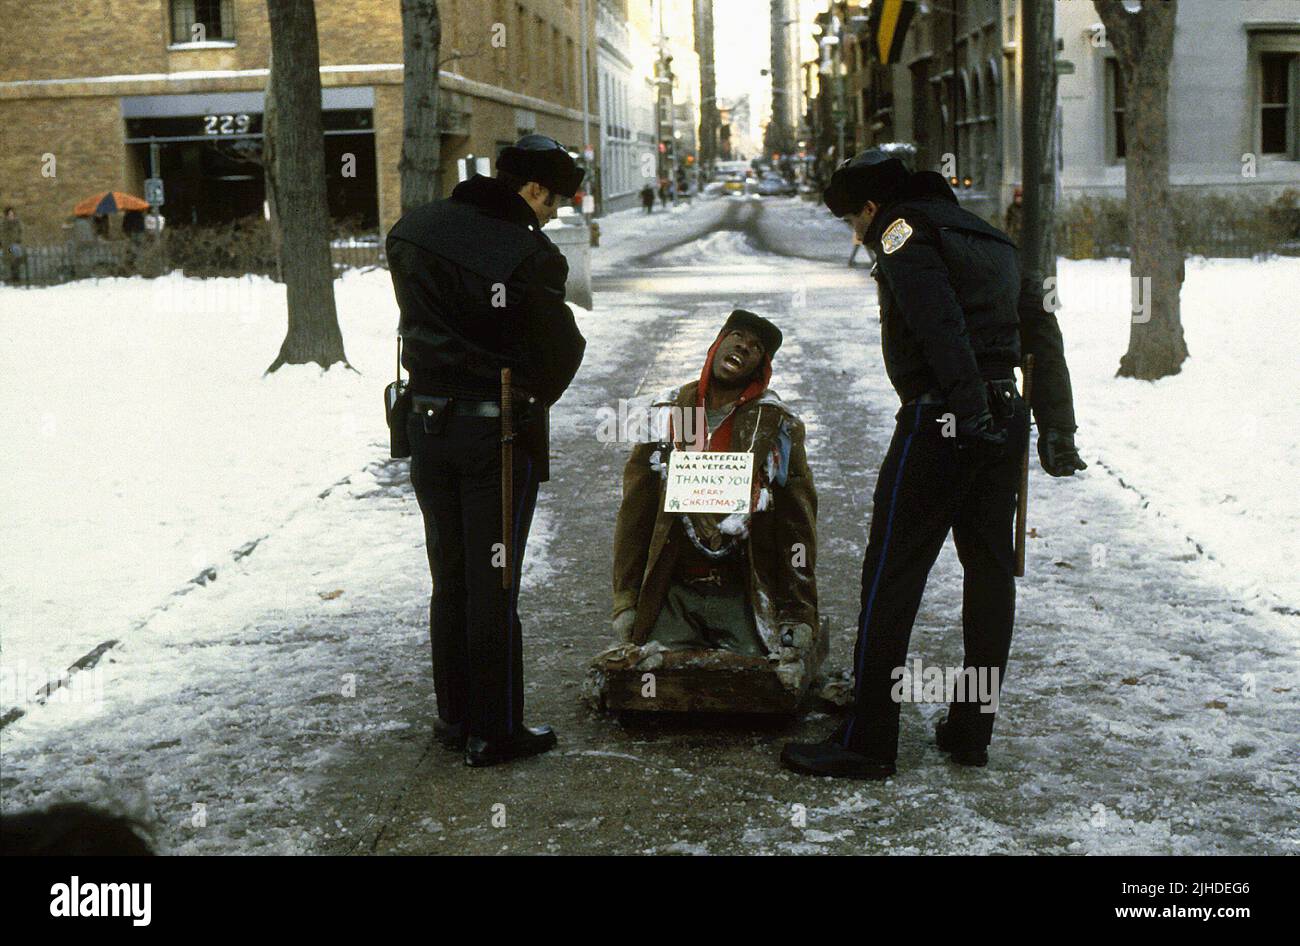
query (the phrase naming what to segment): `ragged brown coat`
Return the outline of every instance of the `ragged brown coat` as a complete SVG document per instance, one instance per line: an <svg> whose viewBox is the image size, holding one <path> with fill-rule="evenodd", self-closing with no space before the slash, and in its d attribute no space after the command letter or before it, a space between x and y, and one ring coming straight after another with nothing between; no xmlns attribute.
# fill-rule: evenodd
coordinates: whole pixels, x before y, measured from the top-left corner
<svg viewBox="0 0 1300 946"><path fill-rule="evenodd" d="M816 494L804 447L805 425L793 411L771 390L737 408L733 422L732 451L749 448L755 457L754 469L768 492L765 508L751 514L745 546L749 597L759 633L770 655L778 653L781 625L806 624L819 634L816 580ZM681 549L689 541L678 514L663 512L666 479L651 463L659 442L636 444L624 470L623 497L616 523L613 580L614 590L613 615L634 607L637 615L630 634L632 643L644 643L662 605ZM672 406L688 414L695 407L698 382L692 382L653 401L653 407L662 416ZM771 456L783 429L791 444L783 483L768 481L774 471Z"/></svg>

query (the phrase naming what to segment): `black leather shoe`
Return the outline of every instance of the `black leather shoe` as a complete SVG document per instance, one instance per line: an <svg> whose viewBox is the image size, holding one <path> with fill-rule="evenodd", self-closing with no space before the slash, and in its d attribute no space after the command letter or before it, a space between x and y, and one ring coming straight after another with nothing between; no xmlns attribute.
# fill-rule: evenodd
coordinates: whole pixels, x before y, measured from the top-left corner
<svg viewBox="0 0 1300 946"><path fill-rule="evenodd" d="M435 718L434 725L434 736L436 741L445 748L456 750L464 750L466 743L466 737L463 723L450 724L439 718Z"/></svg>
<svg viewBox="0 0 1300 946"><path fill-rule="evenodd" d="M986 766L988 762L987 748L976 748L963 747L953 734L946 718L937 723L935 728L936 744L940 750L951 755L952 761L960 765L976 767Z"/></svg>
<svg viewBox="0 0 1300 946"><path fill-rule="evenodd" d="M787 743L781 754L782 764L796 772L809 775L870 780L884 780L894 775L896 770L895 763L871 759L859 753L848 750L832 740L817 743Z"/></svg>
<svg viewBox="0 0 1300 946"><path fill-rule="evenodd" d="M535 728L525 727L512 737L489 741L472 736L467 740L465 750L465 764L474 767L485 767L540 754L554 748L557 743L557 736L548 725Z"/></svg>

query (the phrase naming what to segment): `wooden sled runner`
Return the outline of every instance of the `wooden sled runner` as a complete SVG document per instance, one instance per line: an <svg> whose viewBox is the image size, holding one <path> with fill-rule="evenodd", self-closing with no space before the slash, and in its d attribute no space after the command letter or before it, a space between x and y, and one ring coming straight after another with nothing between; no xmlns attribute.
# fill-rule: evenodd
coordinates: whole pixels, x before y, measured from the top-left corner
<svg viewBox="0 0 1300 946"><path fill-rule="evenodd" d="M585 687L587 700L594 708L611 712L718 713L795 715L818 676L828 651L829 618L822 618L819 630L803 647L783 647L778 656L755 657L724 650L669 650L654 642L645 645L619 644L599 654L591 663Z"/></svg>

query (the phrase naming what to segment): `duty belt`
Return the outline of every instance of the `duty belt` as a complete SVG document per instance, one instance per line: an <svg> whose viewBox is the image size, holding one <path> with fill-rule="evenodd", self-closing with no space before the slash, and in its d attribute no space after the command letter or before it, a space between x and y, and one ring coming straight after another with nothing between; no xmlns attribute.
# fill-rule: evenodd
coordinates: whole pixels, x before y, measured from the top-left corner
<svg viewBox="0 0 1300 946"><path fill-rule="evenodd" d="M989 396L991 401L1010 401L1015 395L1017 389L1015 380L1010 378L985 381ZM945 403L945 398L939 391L929 391L905 402L905 405L940 405Z"/></svg>
<svg viewBox="0 0 1300 946"><path fill-rule="evenodd" d="M498 418L502 415L499 401L493 400L469 399L451 396L417 395L412 400L413 412L425 417L436 416L444 411L447 416ZM521 393L521 401L516 404L522 408L523 404L535 404L535 397Z"/></svg>

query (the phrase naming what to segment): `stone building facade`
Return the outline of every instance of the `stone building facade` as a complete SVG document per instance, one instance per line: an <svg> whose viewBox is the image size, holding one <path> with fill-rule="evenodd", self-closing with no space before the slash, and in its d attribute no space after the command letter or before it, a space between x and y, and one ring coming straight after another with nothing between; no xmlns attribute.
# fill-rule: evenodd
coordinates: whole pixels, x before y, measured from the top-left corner
<svg viewBox="0 0 1300 946"><path fill-rule="evenodd" d="M817 20L821 39L835 31L838 41L823 45L821 57L804 70L814 84L805 105L825 164L834 160L836 103L843 101L847 153L888 141L915 145L917 167L943 169L943 155L952 155L962 201L979 212L1000 215L1021 180L1021 59L1019 25L1023 0L948 0L919 2L898 63L884 67L871 55L866 12L858 2L825 2ZM1169 97L1171 182L1175 188L1236 188L1270 197L1285 189L1300 187L1300 4L1292 0L1180 0ZM1098 32L1100 22L1091 0L1055 0L1059 79L1056 148L1062 197L1089 194L1123 195L1124 187L1123 97L1113 50ZM844 89L835 85L837 68Z"/></svg>
<svg viewBox="0 0 1300 946"><path fill-rule="evenodd" d="M654 66L656 56L653 5L645 0L597 0L597 59L602 156L600 171L601 211L607 212L636 206L640 189L647 183L654 184L656 141Z"/></svg>

